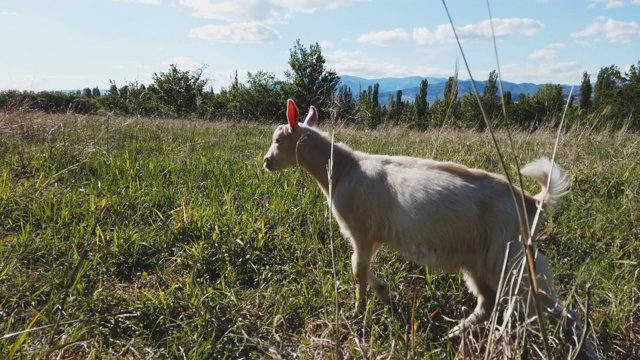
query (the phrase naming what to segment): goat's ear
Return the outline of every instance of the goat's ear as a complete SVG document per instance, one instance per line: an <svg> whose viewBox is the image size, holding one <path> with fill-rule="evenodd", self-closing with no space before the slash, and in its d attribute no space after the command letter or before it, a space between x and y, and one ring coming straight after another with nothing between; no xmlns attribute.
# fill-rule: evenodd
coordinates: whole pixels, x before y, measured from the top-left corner
<svg viewBox="0 0 640 360"><path fill-rule="evenodd" d="M299 113L297 107L294 102L293 100L289 99L287 102L287 117L290 128L294 132L298 126L298 121Z"/></svg>
<svg viewBox="0 0 640 360"><path fill-rule="evenodd" d="M313 106L311 106L308 114L305 120L305 125L312 127L314 126L318 118L318 114L316 108Z"/></svg>

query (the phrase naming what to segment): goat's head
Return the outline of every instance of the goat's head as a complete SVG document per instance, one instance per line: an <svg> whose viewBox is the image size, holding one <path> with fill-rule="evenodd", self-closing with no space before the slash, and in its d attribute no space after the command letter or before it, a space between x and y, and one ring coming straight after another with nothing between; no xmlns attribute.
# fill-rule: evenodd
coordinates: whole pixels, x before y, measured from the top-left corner
<svg viewBox="0 0 640 360"><path fill-rule="evenodd" d="M313 127L318 117L315 107L311 106L308 114L303 124L298 123L299 112L293 100L289 99L287 103L287 114L288 124L278 126L274 132L271 146L264 158L263 167L269 171L273 171L285 169L293 166L297 164L297 145L306 127Z"/></svg>

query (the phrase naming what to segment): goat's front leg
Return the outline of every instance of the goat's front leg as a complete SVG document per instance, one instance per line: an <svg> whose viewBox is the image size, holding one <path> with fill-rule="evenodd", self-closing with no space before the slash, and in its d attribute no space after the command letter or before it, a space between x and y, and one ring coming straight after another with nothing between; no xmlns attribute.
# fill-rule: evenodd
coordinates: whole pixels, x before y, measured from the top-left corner
<svg viewBox="0 0 640 360"><path fill-rule="evenodd" d="M380 246L379 243L375 243L370 246L365 246L361 245L356 247L352 256L352 267L353 273L356 279L357 285L356 312L361 313L365 310L366 304L366 295L367 283L371 286L379 299L386 305L394 306L389 292L388 285L373 275L371 268L371 264L372 260Z"/></svg>
<svg viewBox="0 0 640 360"><path fill-rule="evenodd" d="M354 248L354 252L352 256L352 270L356 280L357 285L356 300L356 313L363 313L366 307L366 296L367 284L369 279L372 254L372 247L364 244L357 244Z"/></svg>

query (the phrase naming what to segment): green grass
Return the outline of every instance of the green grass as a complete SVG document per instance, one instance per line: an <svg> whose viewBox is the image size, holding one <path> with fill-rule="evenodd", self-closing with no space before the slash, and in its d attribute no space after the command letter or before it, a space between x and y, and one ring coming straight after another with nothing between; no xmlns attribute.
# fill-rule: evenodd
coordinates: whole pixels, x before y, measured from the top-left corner
<svg viewBox="0 0 640 360"><path fill-rule="evenodd" d="M331 358L334 353L334 297L329 240L329 223L325 199L311 177L299 168L273 174L262 170L262 158L270 143L272 127L232 123L218 124L174 120L12 113L0 113L0 324L3 334L31 331L0 340L0 358L242 358ZM638 261L640 257L640 150L638 134L588 133L578 130L563 135L558 160L571 174L572 192L547 224L553 230L542 246L554 268L562 300L577 310L586 299L585 285L591 284L590 317L600 350L608 358L622 359L640 357L640 301ZM333 224L340 304L339 349L346 357L378 356L428 358L454 358L458 344L439 340L453 324L447 318L460 319L475 304L458 274L431 272L405 261L387 249L378 256L375 271L401 297L400 308L407 319L415 296L416 342L412 345L405 320L394 316L370 292L366 319L354 320L354 282L351 274L350 247ZM336 138L355 149L372 152L432 157L500 172L499 162L487 135L468 131L414 132L404 129L359 130L337 129ZM552 131L540 131L534 134L514 133L516 151L522 163L550 153L555 137ZM527 179L526 185L532 192L539 190ZM503 145L507 134L499 133Z"/></svg>

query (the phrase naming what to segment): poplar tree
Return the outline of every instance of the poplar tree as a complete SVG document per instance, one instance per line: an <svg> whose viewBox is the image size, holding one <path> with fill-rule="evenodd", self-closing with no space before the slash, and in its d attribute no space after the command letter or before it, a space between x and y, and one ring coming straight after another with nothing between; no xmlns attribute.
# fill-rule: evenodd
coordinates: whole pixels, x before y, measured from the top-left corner
<svg viewBox="0 0 640 360"><path fill-rule="evenodd" d="M427 127L428 121L427 117L428 105L427 97L428 85L428 79L423 79L420 84L419 92L416 96L414 102L415 111L416 115L416 124L419 128L423 128Z"/></svg>
<svg viewBox="0 0 640 360"><path fill-rule="evenodd" d="M587 71L583 71L583 77L580 89L579 108L582 110L586 110L590 109L592 105L591 98L593 90L590 80L590 76Z"/></svg>

